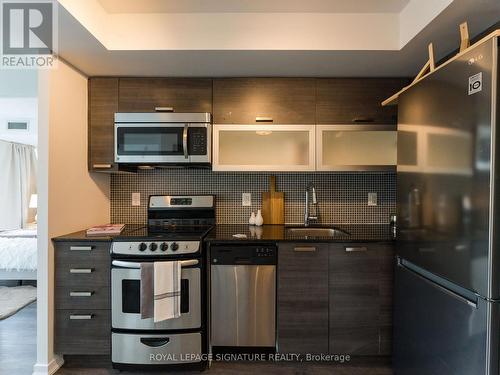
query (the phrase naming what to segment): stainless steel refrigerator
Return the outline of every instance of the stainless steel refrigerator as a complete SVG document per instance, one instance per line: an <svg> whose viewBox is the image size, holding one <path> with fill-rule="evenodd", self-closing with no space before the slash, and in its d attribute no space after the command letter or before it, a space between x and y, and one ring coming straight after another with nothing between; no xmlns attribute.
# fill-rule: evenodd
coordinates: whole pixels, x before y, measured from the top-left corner
<svg viewBox="0 0 500 375"><path fill-rule="evenodd" d="M500 351L500 164L499 91L498 74L499 66L499 37L491 37L465 54L448 63L403 93L399 98L397 194L398 205L397 260L395 279L394 339L394 367L396 375L498 375Z"/></svg>

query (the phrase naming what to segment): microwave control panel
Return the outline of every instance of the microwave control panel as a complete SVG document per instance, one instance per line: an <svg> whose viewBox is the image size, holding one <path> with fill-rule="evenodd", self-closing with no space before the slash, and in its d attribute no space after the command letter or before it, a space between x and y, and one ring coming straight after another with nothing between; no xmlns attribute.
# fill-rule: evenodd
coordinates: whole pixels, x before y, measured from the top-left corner
<svg viewBox="0 0 500 375"><path fill-rule="evenodd" d="M194 128L189 128L188 133L188 153L191 155L207 155L207 129L204 127L192 127Z"/></svg>

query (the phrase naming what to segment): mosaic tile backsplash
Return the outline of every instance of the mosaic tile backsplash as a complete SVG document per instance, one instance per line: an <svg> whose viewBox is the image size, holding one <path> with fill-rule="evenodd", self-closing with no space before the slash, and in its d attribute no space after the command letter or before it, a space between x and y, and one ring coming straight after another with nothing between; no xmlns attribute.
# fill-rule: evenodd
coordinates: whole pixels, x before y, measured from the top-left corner
<svg viewBox="0 0 500 375"><path fill-rule="evenodd" d="M316 185L318 203L322 223L353 224L381 224L388 223L391 214L395 213L396 205L396 174L391 172L383 173L366 172L306 173L280 173L214 172L202 169L165 169L142 171L136 174L111 175L111 219L113 223L141 224L147 222L147 207L149 195L215 194L217 198L217 224L246 224L251 212L261 208L261 192L269 190L269 175L276 175L277 191L285 192L285 223L290 224L302 224L304 212L304 197L306 186L311 182ZM252 207L242 207L242 193L252 193ZM134 191L141 193L141 206L131 206L131 195ZM368 192L377 192L378 206L368 206Z"/></svg>

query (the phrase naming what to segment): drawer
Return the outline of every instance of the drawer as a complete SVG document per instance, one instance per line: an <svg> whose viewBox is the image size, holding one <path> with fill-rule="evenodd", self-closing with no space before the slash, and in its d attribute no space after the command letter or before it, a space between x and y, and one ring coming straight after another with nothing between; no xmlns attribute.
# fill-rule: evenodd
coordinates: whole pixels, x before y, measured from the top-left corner
<svg viewBox="0 0 500 375"><path fill-rule="evenodd" d="M96 262L108 260L110 256L110 252L111 242L95 242L84 241L80 242L55 242L55 259L65 262L73 261L77 262L92 259Z"/></svg>
<svg viewBox="0 0 500 375"><path fill-rule="evenodd" d="M60 285L83 286L87 287L94 286L110 286L110 259L101 260L99 264L93 259L88 259L79 261L70 259L61 259L56 257L55 268L55 280L56 286Z"/></svg>
<svg viewBox="0 0 500 375"><path fill-rule="evenodd" d="M112 360L113 363L127 364L141 364L145 365L158 364L172 364L197 362L202 354L201 333L171 334L135 334L113 333L112 338L113 345Z"/></svg>
<svg viewBox="0 0 500 375"><path fill-rule="evenodd" d="M56 286L55 291L55 305L57 309L77 309L81 308L86 309L110 309L110 290L109 286L90 286L82 284L78 286L63 285Z"/></svg>
<svg viewBox="0 0 500 375"><path fill-rule="evenodd" d="M110 338L111 334L110 315L110 310L55 310L55 352L61 354L86 355L110 355Z"/></svg>
<svg viewBox="0 0 500 375"><path fill-rule="evenodd" d="M110 242L92 242L94 243L84 242L80 243L74 242L64 242L62 243L56 243L55 254L55 261L56 285L83 285L87 286L104 285L110 285Z"/></svg>

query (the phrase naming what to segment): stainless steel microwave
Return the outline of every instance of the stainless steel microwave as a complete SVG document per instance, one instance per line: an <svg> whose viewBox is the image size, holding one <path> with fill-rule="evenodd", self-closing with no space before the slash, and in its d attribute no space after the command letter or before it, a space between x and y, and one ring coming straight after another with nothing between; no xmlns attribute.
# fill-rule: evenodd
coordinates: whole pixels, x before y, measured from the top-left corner
<svg viewBox="0 0 500 375"><path fill-rule="evenodd" d="M174 164L178 165L187 164L204 164L209 165L211 161L211 113L115 113L115 162L127 164Z"/></svg>

